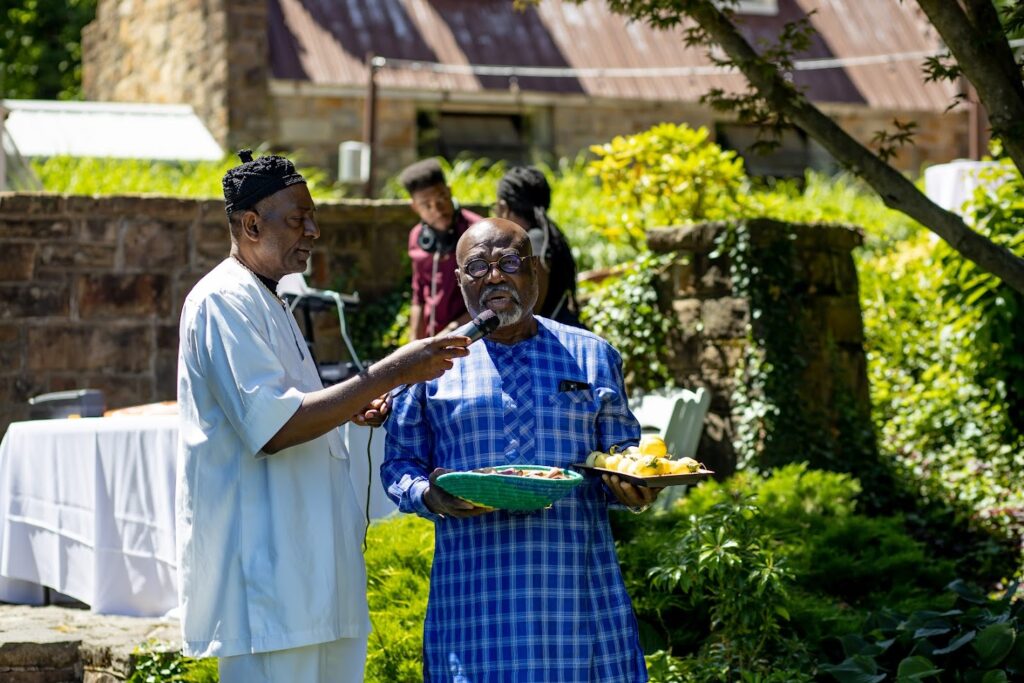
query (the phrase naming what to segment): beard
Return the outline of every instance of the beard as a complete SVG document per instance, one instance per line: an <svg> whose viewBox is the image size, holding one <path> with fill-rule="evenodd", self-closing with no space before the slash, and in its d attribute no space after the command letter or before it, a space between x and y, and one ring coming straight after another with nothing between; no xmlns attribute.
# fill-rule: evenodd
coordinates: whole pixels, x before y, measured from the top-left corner
<svg viewBox="0 0 1024 683"><path fill-rule="evenodd" d="M508 309L495 312L499 321L499 328L506 327L520 322L527 314L532 307L525 306L517 290L507 283L498 284L485 286L480 292L478 300L474 302L470 302L463 291L464 296L467 300L467 307L474 317L484 310L488 309L486 302L490 297L497 293L502 293L507 295L512 304Z"/></svg>

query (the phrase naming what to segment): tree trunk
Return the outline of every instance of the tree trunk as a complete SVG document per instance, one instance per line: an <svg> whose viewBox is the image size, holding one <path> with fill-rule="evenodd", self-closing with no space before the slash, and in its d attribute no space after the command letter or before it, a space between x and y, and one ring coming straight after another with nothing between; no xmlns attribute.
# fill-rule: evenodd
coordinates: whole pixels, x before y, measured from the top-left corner
<svg viewBox="0 0 1024 683"><path fill-rule="evenodd" d="M918 0L918 4L941 36L965 75L974 87L987 111L994 134L1000 138L1006 152L1020 172L1024 175L1024 82L991 0L968 0L965 11L958 3L950 0Z"/></svg>

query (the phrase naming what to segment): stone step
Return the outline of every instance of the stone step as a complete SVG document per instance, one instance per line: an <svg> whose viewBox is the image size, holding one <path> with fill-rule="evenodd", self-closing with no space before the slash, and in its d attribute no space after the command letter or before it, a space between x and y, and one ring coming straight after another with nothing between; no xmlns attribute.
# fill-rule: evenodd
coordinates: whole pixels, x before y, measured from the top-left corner
<svg viewBox="0 0 1024 683"><path fill-rule="evenodd" d="M176 620L97 615L86 610L55 606L38 607L0 604L0 681L7 683L114 683L125 680L133 673L135 649L142 644L153 641L163 650L178 650L181 646L179 624Z"/></svg>

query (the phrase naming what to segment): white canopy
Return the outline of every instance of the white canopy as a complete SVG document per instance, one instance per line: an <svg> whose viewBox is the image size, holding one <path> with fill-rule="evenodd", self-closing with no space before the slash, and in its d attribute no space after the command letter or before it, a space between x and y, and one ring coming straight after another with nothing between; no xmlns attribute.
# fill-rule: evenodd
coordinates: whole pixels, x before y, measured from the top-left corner
<svg viewBox="0 0 1024 683"><path fill-rule="evenodd" d="M0 106L8 112L4 126L19 153L25 157L48 157L62 155L81 157L105 157L156 160L221 160L224 152L189 105L137 104L105 102L86 102L0 99Z"/></svg>

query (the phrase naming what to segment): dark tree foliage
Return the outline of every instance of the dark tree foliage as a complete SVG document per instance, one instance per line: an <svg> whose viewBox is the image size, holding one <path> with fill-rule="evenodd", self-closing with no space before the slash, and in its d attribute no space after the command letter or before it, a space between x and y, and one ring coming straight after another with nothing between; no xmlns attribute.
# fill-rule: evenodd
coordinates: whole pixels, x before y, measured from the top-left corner
<svg viewBox="0 0 1024 683"><path fill-rule="evenodd" d="M15 99L81 99L81 29L95 17L97 0L3 0L0 11L0 97Z"/></svg>

